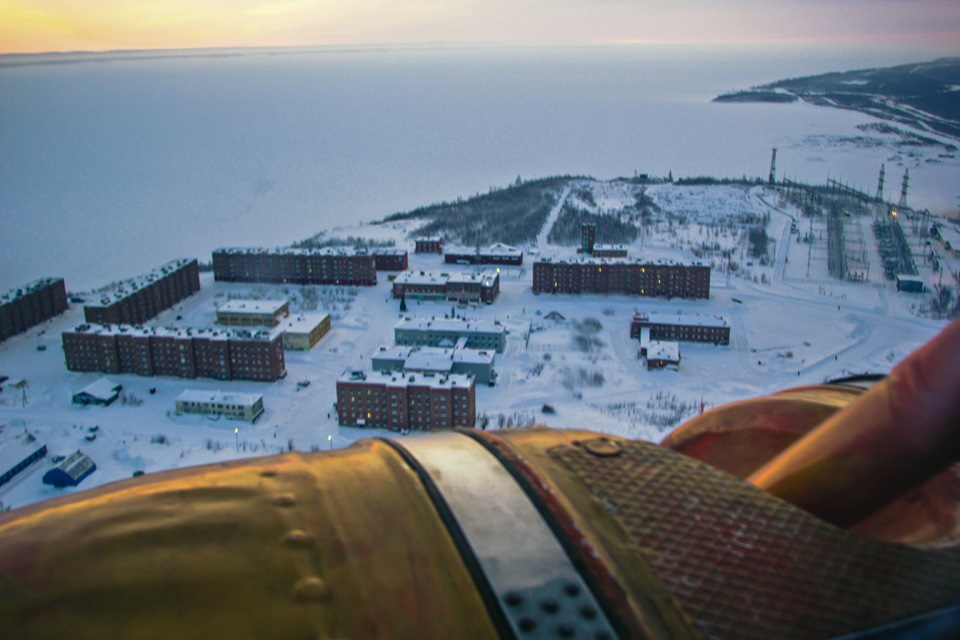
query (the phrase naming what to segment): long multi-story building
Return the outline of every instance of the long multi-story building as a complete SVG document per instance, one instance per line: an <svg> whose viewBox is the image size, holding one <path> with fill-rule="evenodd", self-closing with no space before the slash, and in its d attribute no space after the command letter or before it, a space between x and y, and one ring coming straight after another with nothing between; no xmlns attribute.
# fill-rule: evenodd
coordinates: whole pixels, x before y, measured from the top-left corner
<svg viewBox="0 0 960 640"><path fill-rule="evenodd" d="M282 334L279 329L257 331L234 329L185 329L158 327L145 328L126 325L96 325L84 324L62 334L63 346L67 368L72 371L91 371L116 374L131 373L143 376L172 376L184 378L213 378L223 380L239 379L261 381L273 381L286 375Z"/></svg>
<svg viewBox="0 0 960 640"><path fill-rule="evenodd" d="M200 290L198 260L185 258L172 261L144 275L124 281L114 289L100 294L99 301L84 305L84 314L86 322L104 324L143 324L160 313Z"/></svg>
<svg viewBox="0 0 960 640"><path fill-rule="evenodd" d="M11 290L0 297L0 341L21 333L32 327L65 311L68 307L64 281L62 278L45 278Z"/></svg>
<svg viewBox="0 0 960 640"><path fill-rule="evenodd" d="M438 273L419 271L408 271L398 275L393 282L392 292L395 299L406 297L423 300L441 300L462 303L492 303L499 294L499 274L493 270L479 273Z"/></svg>
<svg viewBox="0 0 960 640"><path fill-rule="evenodd" d="M474 427L476 418L476 389L474 380L470 375L455 374L441 375L426 373L373 372L350 371L337 381L337 405L338 421L341 426L375 427L396 430L427 430Z"/></svg>
<svg viewBox="0 0 960 640"><path fill-rule="evenodd" d="M710 267L699 263L683 264L668 262L657 263L618 259L579 258L570 260L558 260L544 259L534 263L533 288L534 293L563 293L570 294L593 293L614 293L653 297L674 297L708 299L710 295Z"/></svg>
<svg viewBox="0 0 960 640"><path fill-rule="evenodd" d="M296 249L292 248L221 248L212 253L214 280L226 282L249 282L315 285L374 286L377 281L375 256L367 251L343 248Z"/></svg>
<svg viewBox="0 0 960 640"><path fill-rule="evenodd" d="M638 312L633 315L630 327L630 338L640 338L645 328L649 331L649 339L659 341L698 342L728 345L730 340L730 327L727 321L722 317L713 315L685 315L645 312Z"/></svg>
<svg viewBox="0 0 960 640"><path fill-rule="evenodd" d="M425 238L417 238L415 241L415 253L432 253L443 254L443 242L441 237L427 237Z"/></svg>
<svg viewBox="0 0 960 640"><path fill-rule="evenodd" d="M447 252L444 259L447 264L493 265L518 266L523 264L523 254L522 250L500 243L496 243L484 249L451 248Z"/></svg>
<svg viewBox="0 0 960 640"><path fill-rule="evenodd" d="M462 337L467 341L461 345L466 348L481 350L492 350L498 353L503 353L506 346L506 328L497 321L427 318L404 318L395 327L395 345L403 346L451 347L457 345Z"/></svg>

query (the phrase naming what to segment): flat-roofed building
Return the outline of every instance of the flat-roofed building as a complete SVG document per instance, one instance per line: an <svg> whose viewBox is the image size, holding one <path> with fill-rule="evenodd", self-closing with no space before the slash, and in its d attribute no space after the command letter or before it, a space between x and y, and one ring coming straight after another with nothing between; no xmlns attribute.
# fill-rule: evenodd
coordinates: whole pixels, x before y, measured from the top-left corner
<svg viewBox="0 0 960 640"><path fill-rule="evenodd" d="M344 374L337 382L337 403L338 421L341 426L374 427L395 430L427 430L474 427L476 418L475 383L471 376L459 374L443 374L399 372L368 372L352 371Z"/></svg>
<svg viewBox="0 0 960 640"><path fill-rule="evenodd" d="M415 253L430 253L443 254L443 242L441 237L426 237L424 238L417 238L415 241Z"/></svg>
<svg viewBox="0 0 960 640"><path fill-rule="evenodd" d="M470 374L479 384L488 384L495 379L494 363L495 359L495 352L491 350L478 350L459 347L447 348L394 346L396 347L382 347L371 356L373 371L411 371L416 372ZM465 344L467 340L462 338L460 342Z"/></svg>
<svg viewBox="0 0 960 640"><path fill-rule="evenodd" d="M369 251L374 256L376 271L405 271L408 267L408 253L406 249L392 248L388 247L386 248L374 248Z"/></svg>
<svg viewBox="0 0 960 640"><path fill-rule="evenodd" d="M289 317L283 321L279 327L283 334L283 340L284 348L291 350L311 350L331 329L331 320L329 314L314 312L304 312Z"/></svg>
<svg viewBox="0 0 960 640"><path fill-rule="evenodd" d="M185 414L195 414L222 417L254 423L264 414L263 395L257 394L229 393L218 391L185 390L176 398L176 413L180 415Z"/></svg>
<svg viewBox="0 0 960 640"><path fill-rule="evenodd" d="M68 307L64 281L62 278L45 278L11 290L0 296L0 341L21 333L32 327L65 311Z"/></svg>
<svg viewBox="0 0 960 640"><path fill-rule="evenodd" d="M489 270L478 273L408 271L398 275L393 281L392 294L395 299L406 297L417 300L440 300L465 304L492 303L499 294L499 273L493 270Z"/></svg>
<svg viewBox="0 0 960 640"><path fill-rule="evenodd" d="M675 297L708 299L710 294L710 267L699 263L684 264L669 262L648 262L619 259L591 258L570 259L543 259L534 263L533 288L534 293L559 293L564 294L607 293L670 298Z"/></svg>
<svg viewBox="0 0 960 640"><path fill-rule="evenodd" d="M462 337L467 340L463 347L480 350L491 350L502 354L506 346L506 328L497 321L454 319L418 318L404 318L395 327L395 345L407 346L454 347Z"/></svg>
<svg viewBox="0 0 960 640"><path fill-rule="evenodd" d="M472 249L462 248L452 248L447 251L444 258L446 263L451 264L487 265L520 266L523 262L523 253L520 249L501 243L496 243L488 247Z"/></svg>
<svg viewBox="0 0 960 640"><path fill-rule="evenodd" d="M214 277L216 281L231 282L257 282L282 284L359 286L374 286L377 282L375 258L366 249L335 248L219 248L212 254Z"/></svg>
<svg viewBox="0 0 960 640"><path fill-rule="evenodd" d="M132 373L143 376L172 376L184 378L204 377L225 380L239 379L261 381L274 381L286 375L282 333L277 329L200 329L164 327L135 327L127 325L94 325L84 324L62 334L66 366L70 371L96 371L115 374Z"/></svg>
<svg viewBox="0 0 960 640"><path fill-rule="evenodd" d="M85 305L84 310L85 321L89 323L138 325L144 323L200 290L198 260L185 258L172 261L144 275L121 282L117 287L99 294L99 300Z"/></svg>
<svg viewBox="0 0 960 640"><path fill-rule="evenodd" d="M0 486L8 482L36 461L44 457L47 453L46 445L28 432L25 431L0 444Z"/></svg>
<svg viewBox="0 0 960 640"><path fill-rule="evenodd" d="M285 300L245 300L238 299L228 301L216 310L217 323L222 325L247 327L252 326L260 326L275 327L281 322L282 318L289 316L289 302Z"/></svg>
<svg viewBox="0 0 960 640"><path fill-rule="evenodd" d="M718 315L696 314L675 314L651 312L638 312L633 315L630 327L630 338L640 338L643 329L650 329L650 339L654 340L711 343L721 345L728 345L730 341L730 326L726 319Z"/></svg>

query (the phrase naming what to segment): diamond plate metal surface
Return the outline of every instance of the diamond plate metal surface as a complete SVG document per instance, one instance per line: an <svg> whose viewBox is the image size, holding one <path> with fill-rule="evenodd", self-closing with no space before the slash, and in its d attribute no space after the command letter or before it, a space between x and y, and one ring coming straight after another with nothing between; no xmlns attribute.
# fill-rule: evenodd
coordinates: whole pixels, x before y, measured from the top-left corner
<svg viewBox="0 0 960 640"><path fill-rule="evenodd" d="M734 477L672 451L645 442L622 442L622 452L614 457L597 456L582 445L553 447L548 454L580 477L627 531L657 576L697 628L709 638L824 638L865 628L960 601L960 548L926 549L868 539L830 525Z"/></svg>

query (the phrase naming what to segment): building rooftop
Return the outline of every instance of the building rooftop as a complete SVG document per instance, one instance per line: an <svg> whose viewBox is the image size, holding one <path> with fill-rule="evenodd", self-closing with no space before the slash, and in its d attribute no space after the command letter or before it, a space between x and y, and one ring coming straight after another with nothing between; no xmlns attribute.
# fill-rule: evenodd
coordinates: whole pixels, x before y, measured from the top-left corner
<svg viewBox="0 0 960 640"><path fill-rule="evenodd" d="M16 466L28 457L44 446L44 443L28 432L24 432L6 440L0 444L0 474L4 473Z"/></svg>
<svg viewBox="0 0 960 640"><path fill-rule="evenodd" d="M521 249L498 242L485 248L471 248L459 246L451 247L447 249L447 254L460 255L503 256L515 257L521 256L523 252Z"/></svg>
<svg viewBox="0 0 960 640"><path fill-rule="evenodd" d="M675 314L659 312L638 312L633 315L633 322L642 322L652 324L658 324L682 326L723 327L728 327L729 323L726 319L718 315L703 315L699 314L693 315Z"/></svg>
<svg viewBox="0 0 960 640"><path fill-rule="evenodd" d="M374 255L390 255L399 256L408 253L406 249L397 248L393 247L375 247L370 249L370 253Z"/></svg>
<svg viewBox="0 0 960 640"><path fill-rule="evenodd" d="M474 386L474 378L468 374L438 374L427 372L390 372L368 371L347 371L340 377L339 382L363 382L371 384L381 384L391 387L427 386L433 389L451 389L455 388L468 389Z"/></svg>
<svg viewBox="0 0 960 640"><path fill-rule="evenodd" d="M184 390L175 400L183 402L208 403L238 406L250 406L263 399L261 394L247 394L231 392L195 390Z"/></svg>
<svg viewBox="0 0 960 640"><path fill-rule="evenodd" d="M94 335L127 335L139 337L204 338L214 340L259 340L270 341L280 335L280 327L270 328L264 327L255 329L225 328L188 328L153 326L114 325L88 324L77 325L73 332L64 333L84 333Z"/></svg>
<svg viewBox="0 0 960 640"><path fill-rule="evenodd" d="M675 362L679 362L680 358L680 350L678 342L670 341L659 341L651 340L647 346L647 360L663 360Z"/></svg>
<svg viewBox="0 0 960 640"><path fill-rule="evenodd" d="M99 293L99 302L95 302L85 305L90 308L103 307L111 305L164 278L192 262L196 262L196 258L181 258L167 263L145 274L122 281L118 285L107 291Z"/></svg>
<svg viewBox="0 0 960 640"><path fill-rule="evenodd" d="M399 329L426 331L430 331L482 333L506 333L505 327L497 321L481 320L468 320L457 318L403 318L394 328Z"/></svg>
<svg viewBox="0 0 960 640"><path fill-rule="evenodd" d="M258 247L220 247L213 253L268 255L278 255L333 256L357 256L366 255L373 256L364 248L359 249L351 247L342 246L338 247L308 248L276 247L272 248Z"/></svg>
<svg viewBox="0 0 960 640"><path fill-rule="evenodd" d="M485 270L477 273L463 272L430 272L422 271L406 271L399 274L394 280L394 284L413 285L433 285L442 286L448 283L459 284L480 284L484 286L491 286L500 275L494 270Z"/></svg>
<svg viewBox="0 0 960 640"><path fill-rule="evenodd" d="M281 321L277 328L284 332L297 333L308 333L326 320L330 314L319 312L304 312L298 314L289 316Z"/></svg>
<svg viewBox="0 0 960 640"><path fill-rule="evenodd" d="M240 313L269 314L273 315L281 311L283 307L290 303L286 300L242 300L238 299L229 301L217 309L217 313Z"/></svg>
<svg viewBox="0 0 960 640"><path fill-rule="evenodd" d="M14 288L0 296L0 303L6 303L30 294L63 280L64 278L54 277L43 278L22 286Z"/></svg>
<svg viewBox="0 0 960 640"><path fill-rule="evenodd" d="M635 264L641 266L673 266L688 267L692 266L707 267L705 263L699 261L685 262L670 260L645 260L638 258L606 258L596 257L580 256L578 257L561 258L553 257L543 257L537 260L535 264L545 263L550 264L573 264L596 265L600 266L609 265L620 265Z"/></svg>
<svg viewBox="0 0 960 640"><path fill-rule="evenodd" d="M122 385L106 377L102 377L83 388L80 393L85 393L90 396L97 399L106 401L116 396Z"/></svg>

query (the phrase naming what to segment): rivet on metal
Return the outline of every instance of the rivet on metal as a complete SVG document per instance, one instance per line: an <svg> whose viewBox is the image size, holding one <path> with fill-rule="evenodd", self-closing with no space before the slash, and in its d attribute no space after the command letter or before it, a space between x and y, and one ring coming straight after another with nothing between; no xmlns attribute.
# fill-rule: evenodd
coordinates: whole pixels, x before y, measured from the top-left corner
<svg viewBox="0 0 960 640"><path fill-rule="evenodd" d="M601 437L583 442L584 449L591 454L600 457L612 457L622 454L622 447L618 442L604 437Z"/></svg>
<svg viewBox="0 0 960 640"><path fill-rule="evenodd" d="M311 576L303 579L296 583L294 587L293 594L295 599L300 602L321 602L327 600L330 595L330 590L326 583L320 578L315 576Z"/></svg>
<svg viewBox="0 0 960 640"><path fill-rule="evenodd" d="M305 531L297 529L293 529L285 534L282 541L291 547L304 548L313 546L315 541L312 535Z"/></svg>
<svg viewBox="0 0 960 640"><path fill-rule="evenodd" d="M275 495L271 499L271 503L276 506L285 507L289 507L295 505L297 501L295 495L288 493Z"/></svg>
<svg viewBox="0 0 960 640"><path fill-rule="evenodd" d="M258 474L262 477L274 477L279 474L278 473L275 469L266 469L262 471Z"/></svg>

